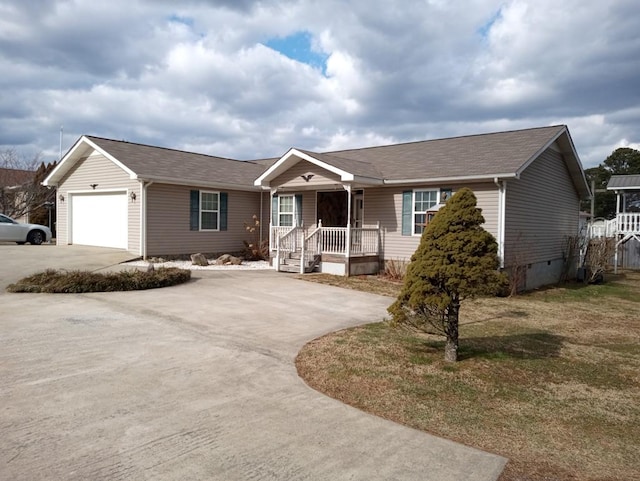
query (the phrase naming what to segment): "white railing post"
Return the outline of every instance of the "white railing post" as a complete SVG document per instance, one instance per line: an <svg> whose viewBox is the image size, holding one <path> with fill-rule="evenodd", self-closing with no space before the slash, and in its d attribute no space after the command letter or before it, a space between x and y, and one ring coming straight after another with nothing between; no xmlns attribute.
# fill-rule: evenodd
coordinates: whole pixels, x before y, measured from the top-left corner
<svg viewBox="0 0 640 481"><path fill-rule="evenodd" d="M275 265L276 271L279 272L280 270L280 237L279 232L276 232L275 239L276 248Z"/></svg>
<svg viewBox="0 0 640 481"><path fill-rule="evenodd" d="M300 269L299 267L300 274L304 274L305 272L306 258L305 247L306 241L305 243L305 238L304 231L302 231L301 251L300 260Z"/></svg>

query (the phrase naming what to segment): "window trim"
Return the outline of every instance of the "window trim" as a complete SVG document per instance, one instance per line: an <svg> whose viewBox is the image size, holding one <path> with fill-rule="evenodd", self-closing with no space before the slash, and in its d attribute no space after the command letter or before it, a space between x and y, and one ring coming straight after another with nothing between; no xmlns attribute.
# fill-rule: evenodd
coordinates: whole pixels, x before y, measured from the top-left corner
<svg viewBox="0 0 640 481"><path fill-rule="evenodd" d="M291 194L287 194L285 195L279 195L277 205L278 203L278 208L277 217L278 227L291 227L295 227L296 221L296 202L295 195ZM284 197L292 199L291 200L292 209L291 212L282 212L281 207L282 203L281 202ZM281 215L290 215L292 220L291 225L285 226L281 225Z"/></svg>
<svg viewBox="0 0 640 481"><path fill-rule="evenodd" d="M424 211L416 211L416 192L435 192L436 196L435 198L435 202L432 207L439 204L440 194L441 189L437 188L435 189L413 189L412 194L412 202L411 207L412 211L411 222L411 236L421 236L428 223L427 215L428 209ZM416 214L424 214L426 223L422 228L422 232L418 233L416 231Z"/></svg>
<svg viewBox="0 0 640 481"><path fill-rule="evenodd" d="M200 190L199 201L199 230L209 232L216 232L220 231L220 214L221 210L220 199L220 191L214 191ZM202 216L203 212L215 212L217 215L216 228L203 228L203 220ZM203 194L215 194L217 197L217 210L203 209Z"/></svg>

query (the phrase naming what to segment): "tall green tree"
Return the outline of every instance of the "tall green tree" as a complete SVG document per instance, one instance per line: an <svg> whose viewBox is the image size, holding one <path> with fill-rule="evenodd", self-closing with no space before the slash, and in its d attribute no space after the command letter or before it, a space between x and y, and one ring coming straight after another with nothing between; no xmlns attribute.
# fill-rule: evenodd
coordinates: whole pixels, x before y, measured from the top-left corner
<svg viewBox="0 0 640 481"><path fill-rule="evenodd" d="M614 150L599 166L584 170L590 185L592 180L595 181L595 189L601 191L595 193L594 204L594 213L595 217L603 217L609 219L615 217L616 211L616 196L614 192L608 192L604 191L612 175L627 175L640 174L640 151L632 148L625 147ZM587 202L582 208L587 211L591 208Z"/></svg>
<svg viewBox="0 0 640 481"><path fill-rule="evenodd" d="M446 339L444 359L448 361L457 361L459 344L459 318L461 302L480 295L495 294L506 285L506 276L498 271L499 263L496 239L482 227L484 219L474 194L470 189L462 188L438 212L423 232L420 244L409 263L402 290L397 299L388 309L394 324L416 330L444 335Z"/></svg>

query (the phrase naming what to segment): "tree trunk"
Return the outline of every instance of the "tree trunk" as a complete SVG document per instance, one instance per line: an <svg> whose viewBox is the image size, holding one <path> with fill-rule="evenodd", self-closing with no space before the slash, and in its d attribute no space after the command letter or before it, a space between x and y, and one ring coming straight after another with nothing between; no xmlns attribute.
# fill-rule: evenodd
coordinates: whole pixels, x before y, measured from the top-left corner
<svg viewBox="0 0 640 481"><path fill-rule="evenodd" d="M455 299L450 306L447 318L446 334L445 355L445 361L452 362L456 362L458 359L459 336L458 327L459 311L460 305L459 300Z"/></svg>

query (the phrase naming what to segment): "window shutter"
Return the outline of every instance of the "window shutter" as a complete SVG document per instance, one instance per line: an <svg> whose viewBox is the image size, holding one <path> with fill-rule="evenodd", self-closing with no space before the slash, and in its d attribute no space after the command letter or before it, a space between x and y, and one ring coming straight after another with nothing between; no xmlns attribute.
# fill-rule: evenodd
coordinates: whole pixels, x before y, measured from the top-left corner
<svg viewBox="0 0 640 481"><path fill-rule="evenodd" d="M295 194L295 206L296 222L296 226L299 226L298 227L303 225L302 210L302 201L303 197L301 194L297 194L296 196Z"/></svg>
<svg viewBox="0 0 640 481"><path fill-rule="evenodd" d="M412 218L412 191L404 191L402 194L402 236L410 236L412 233Z"/></svg>
<svg viewBox="0 0 640 481"><path fill-rule="evenodd" d="M195 231L199 230L199 212L200 208L199 204L200 196L200 192L197 190L190 190L190 230Z"/></svg>
<svg viewBox="0 0 640 481"><path fill-rule="evenodd" d="M219 216L219 231L227 231L227 223L228 201L228 193L222 191L219 195L219 200L220 204L219 207L220 211Z"/></svg>
<svg viewBox="0 0 640 481"><path fill-rule="evenodd" d="M277 226L279 225L278 220L278 197L275 193L272 197L271 214L272 214L271 218L271 222L272 226Z"/></svg>

